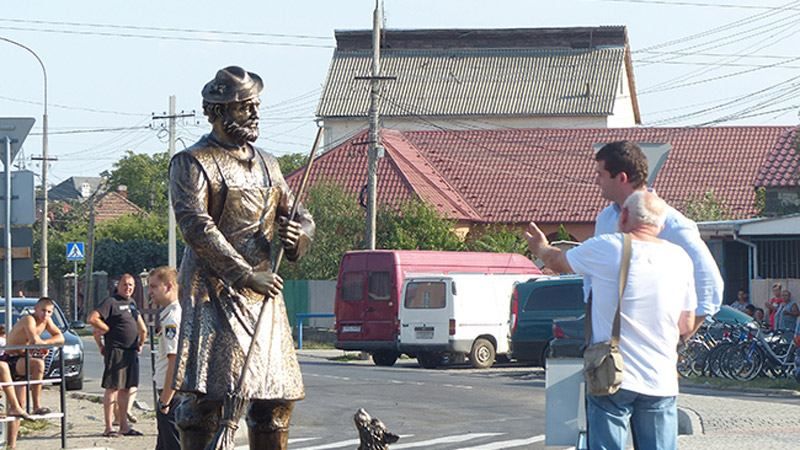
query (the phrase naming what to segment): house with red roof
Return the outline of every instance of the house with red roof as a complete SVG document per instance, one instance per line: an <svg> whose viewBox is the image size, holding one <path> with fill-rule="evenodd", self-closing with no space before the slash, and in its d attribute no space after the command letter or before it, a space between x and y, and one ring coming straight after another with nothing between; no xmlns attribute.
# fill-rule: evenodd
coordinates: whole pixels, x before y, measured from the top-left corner
<svg viewBox="0 0 800 450"><path fill-rule="evenodd" d="M800 213L800 131L800 126L785 131L768 155L760 169L756 181L755 186L764 190L765 200L765 215L775 216L791 213Z"/></svg>
<svg viewBox="0 0 800 450"><path fill-rule="evenodd" d="M654 145L663 149L650 164L655 173L650 184L662 197L679 210L710 192L731 219L747 219L759 214L755 187L765 162L793 128L777 126L746 126L742 127L669 128L601 128L555 129L549 128L478 130L404 131L384 129L381 136L386 155L378 163L378 202L387 205L398 205L413 198L418 198L435 208L441 215L455 221L461 234L466 234L474 225L501 224L523 227L532 220L540 224L545 232L555 234L561 224L578 241L592 236L596 214L607 204L594 184L594 152L604 143L625 139ZM357 196L365 185L367 161L366 131L317 157L310 182L324 180L338 184ZM300 173L296 172L286 178L294 184Z"/></svg>
<svg viewBox="0 0 800 450"><path fill-rule="evenodd" d="M384 30L381 36L381 76L390 77L381 82L381 118L384 127L401 131L450 129L471 130L518 128L609 128L632 127L641 123L627 31L625 26L559 28ZM367 126L370 84L365 78L371 75L372 30L335 31L336 46L316 115L323 125L325 148L331 148L347 140Z"/></svg>

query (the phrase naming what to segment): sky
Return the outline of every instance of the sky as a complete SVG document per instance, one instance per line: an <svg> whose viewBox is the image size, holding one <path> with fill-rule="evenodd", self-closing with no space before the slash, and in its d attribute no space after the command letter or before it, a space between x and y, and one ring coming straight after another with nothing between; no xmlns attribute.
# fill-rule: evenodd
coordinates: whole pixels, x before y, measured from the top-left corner
<svg viewBox="0 0 800 450"><path fill-rule="evenodd" d="M314 138L316 109L335 45L334 30L370 29L375 0L339 0L210 2L206 0L136 1L80 0L68 2L36 0L3 0L0 36L27 45L41 57L48 74L49 156L58 159L49 163L48 185L52 186L72 176L97 176L130 151L150 154L167 150L166 122L151 118L168 110L169 95L177 96L177 111L196 112L195 117L178 120L178 150L191 144L210 129L201 110L200 88L221 68L236 64L263 77L260 146L275 154L307 153ZM461 0L383 0L386 29L465 28L517 28L624 25L628 30L641 112L644 126L731 125L797 125L800 95L800 0L573 0L547 1ZM35 117L36 123L14 164L41 173L41 137L43 73L35 58L21 48L0 40L0 117Z"/></svg>

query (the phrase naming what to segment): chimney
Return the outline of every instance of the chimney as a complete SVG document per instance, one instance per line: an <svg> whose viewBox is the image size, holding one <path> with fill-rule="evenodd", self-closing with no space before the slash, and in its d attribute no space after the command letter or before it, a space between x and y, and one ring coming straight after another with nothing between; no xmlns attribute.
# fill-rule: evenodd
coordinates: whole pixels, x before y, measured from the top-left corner
<svg viewBox="0 0 800 450"><path fill-rule="evenodd" d="M123 198L127 199L128 191L127 186L125 185L119 185L117 188L117 193L123 197Z"/></svg>

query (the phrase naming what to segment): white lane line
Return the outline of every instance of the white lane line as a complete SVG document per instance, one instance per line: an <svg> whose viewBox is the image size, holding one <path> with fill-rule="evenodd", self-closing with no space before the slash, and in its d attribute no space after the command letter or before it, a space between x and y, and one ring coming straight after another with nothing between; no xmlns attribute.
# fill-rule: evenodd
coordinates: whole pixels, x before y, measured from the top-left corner
<svg viewBox="0 0 800 450"><path fill-rule="evenodd" d="M352 439L348 440L319 445L308 447L302 447L294 450L323 450L354 446L360 444L360 439ZM401 439L406 438L412 437L415 435L400 435ZM396 448L392 445L392 449ZM235 450L239 450L238 448Z"/></svg>
<svg viewBox="0 0 800 450"><path fill-rule="evenodd" d="M545 440L545 435L539 435L526 439L518 439L498 442L494 442L489 444L462 448L458 450L499 450L512 448L525 446Z"/></svg>
<svg viewBox="0 0 800 450"><path fill-rule="evenodd" d="M309 438L293 438L289 439L289 444L296 444L304 442L316 440L321 439L317 437L311 437ZM242 446L238 446L233 449L235 450L249 450L249 446L248 445L244 445Z"/></svg>
<svg viewBox="0 0 800 450"><path fill-rule="evenodd" d="M439 444L457 443L487 437L492 437L502 435L505 433L470 433L472 434L455 435L423 441L402 444L390 445L391 450L395 450L419 447L426 447Z"/></svg>
<svg viewBox="0 0 800 450"><path fill-rule="evenodd" d="M441 386L448 387L461 389L465 389L469 390L473 389L473 387L468 385L458 385L448 384L444 384Z"/></svg>

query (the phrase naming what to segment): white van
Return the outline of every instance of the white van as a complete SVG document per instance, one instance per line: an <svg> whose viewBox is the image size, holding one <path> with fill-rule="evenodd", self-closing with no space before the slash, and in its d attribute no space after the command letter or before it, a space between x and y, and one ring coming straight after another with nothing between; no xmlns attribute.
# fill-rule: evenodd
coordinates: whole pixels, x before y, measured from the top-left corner
<svg viewBox="0 0 800 450"><path fill-rule="evenodd" d="M490 368L498 355L509 354L510 320L510 302L514 284L531 279L531 275L481 274L457 274L439 275L407 274L404 282L399 310L400 331L398 341L398 351L416 356L420 366L427 368L435 368L446 360L456 360L467 355L474 368Z"/></svg>

